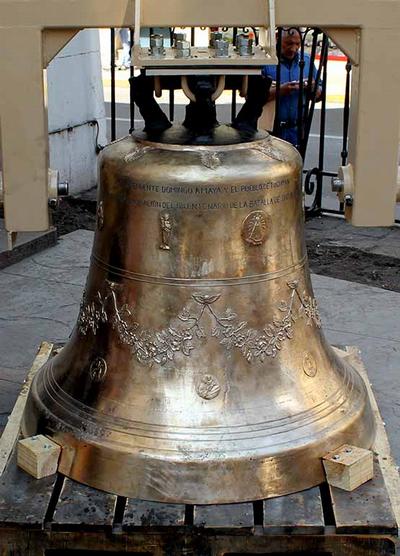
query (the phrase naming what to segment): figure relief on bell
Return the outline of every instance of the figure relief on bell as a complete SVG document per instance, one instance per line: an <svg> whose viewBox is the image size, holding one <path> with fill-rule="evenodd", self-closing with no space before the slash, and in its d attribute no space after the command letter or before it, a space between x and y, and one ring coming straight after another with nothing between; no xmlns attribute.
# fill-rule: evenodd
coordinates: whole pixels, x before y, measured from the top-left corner
<svg viewBox="0 0 400 556"><path fill-rule="evenodd" d="M172 220L170 214L167 212L160 214L160 223L161 237L160 250L170 250L170 239L172 231Z"/></svg>

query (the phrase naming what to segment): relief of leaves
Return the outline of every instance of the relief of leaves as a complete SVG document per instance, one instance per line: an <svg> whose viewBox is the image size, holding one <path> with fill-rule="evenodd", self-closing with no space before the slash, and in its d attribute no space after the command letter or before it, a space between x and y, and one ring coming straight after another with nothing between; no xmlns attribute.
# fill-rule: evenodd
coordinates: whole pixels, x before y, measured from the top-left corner
<svg viewBox="0 0 400 556"><path fill-rule="evenodd" d="M228 350L234 347L242 348L246 335L240 332L245 332L245 327L247 326L247 322L243 321L235 326L231 325L221 325L221 333L224 337L220 342L220 344L225 346Z"/></svg>
<svg viewBox="0 0 400 556"><path fill-rule="evenodd" d="M304 314L306 318L306 324L309 326L314 323L319 329L321 326L321 319L319 313L317 300L314 298L305 294L304 293L301 302L301 306L299 310L299 315Z"/></svg>
<svg viewBox="0 0 400 556"><path fill-rule="evenodd" d="M195 329L195 333L198 339L202 339L206 338L206 334L203 328L199 326L196 326Z"/></svg>
<svg viewBox="0 0 400 556"><path fill-rule="evenodd" d="M219 316L211 306L220 298L220 294L195 293L191 296L201 307L197 315L193 315L186 306L178 316L175 322L185 323L184 327L170 325L162 331L143 330L135 320L133 310L126 304L118 307L116 292L119 284L111 284L109 294L103 299L99 292L92 303L82 303L78 322L79 332L85 335L90 329L95 336L100 325L110 320L111 325L116 331L121 342L129 345L139 362L149 365L156 363L163 365L173 360L178 351L188 357L194 348L192 339L204 340L207 336L206 330L199 324L206 310L215 322L210 336L218 338L220 344L228 350L239 349L248 362L258 357L262 362L267 357L275 357L282 348L283 343L294 336L293 324L299 318L305 318L308 326L314 324L320 328L321 324L316 299L304 293L302 298L298 292L298 280L286 283L292 292L289 300L280 302L277 308L283 314L281 319L276 318L266 326L261 333L249 328L246 321L237 322L237 316L229 307ZM300 302L297 311L292 310L297 296ZM108 314L105 306L110 306Z"/></svg>
<svg viewBox="0 0 400 556"><path fill-rule="evenodd" d="M95 336L101 323L105 323L108 319L107 314L105 310L104 303L99 292L97 299L88 304L85 305L84 300L81 303L80 310L78 318L78 327L81 334L86 335L90 329Z"/></svg>
<svg viewBox="0 0 400 556"><path fill-rule="evenodd" d="M231 308L229 308L225 310L225 312L219 318L219 320L224 321L233 321L237 316L233 311Z"/></svg>
<svg viewBox="0 0 400 556"><path fill-rule="evenodd" d="M182 321L182 322L186 322L194 318L195 317L192 317L188 309L185 307L178 316L178 319Z"/></svg>

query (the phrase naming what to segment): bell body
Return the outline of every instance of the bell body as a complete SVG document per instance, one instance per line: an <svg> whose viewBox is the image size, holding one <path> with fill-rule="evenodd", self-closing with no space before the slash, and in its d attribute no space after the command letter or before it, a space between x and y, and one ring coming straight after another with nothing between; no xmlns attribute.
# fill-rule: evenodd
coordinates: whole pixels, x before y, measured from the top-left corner
<svg viewBox="0 0 400 556"><path fill-rule="evenodd" d="M345 443L369 448L374 438L374 423L364 383L356 372L335 354L323 337L317 305L312 292L304 241L300 157L291 145L266 135L245 143L238 143L233 131L216 138L214 145L189 145L172 129L159 144L139 137L127 137L108 146L101 156L97 224L90 270L77 324L67 346L36 375L29 397L23 425L25 435L47 433L63 446L59 470L73 479L119 495L159 501L210 504L262 499L312 487L324 480L321 456Z"/></svg>

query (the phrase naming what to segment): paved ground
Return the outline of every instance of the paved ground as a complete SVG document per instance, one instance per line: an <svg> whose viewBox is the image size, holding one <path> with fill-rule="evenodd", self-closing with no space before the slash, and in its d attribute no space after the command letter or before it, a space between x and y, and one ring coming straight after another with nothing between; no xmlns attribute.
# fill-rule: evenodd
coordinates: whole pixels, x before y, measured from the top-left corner
<svg viewBox="0 0 400 556"><path fill-rule="evenodd" d="M307 221L306 226L306 238L308 242L317 240L321 245L328 246L336 246L347 247L360 250L367 253L378 255L382 255L400 260L400 227L396 226L389 228L371 228L361 227L357 228L348 223L342 218L322 216L324 217L313 218ZM400 269L399 271L399 282L400 280Z"/></svg>
<svg viewBox="0 0 400 556"><path fill-rule="evenodd" d="M62 237L57 246L0 271L0 286L2 293L0 300L0 427L4 425L40 342L45 339L54 342L65 342L76 320L89 262L93 232L81 230ZM395 456L400 464L400 321L399 316L400 294L322 276L314 276L313 281L316 294L319 301L326 335L332 343L340 345L346 344L360 346L373 387L385 420ZM384 245L385 239L375 238L377 244Z"/></svg>

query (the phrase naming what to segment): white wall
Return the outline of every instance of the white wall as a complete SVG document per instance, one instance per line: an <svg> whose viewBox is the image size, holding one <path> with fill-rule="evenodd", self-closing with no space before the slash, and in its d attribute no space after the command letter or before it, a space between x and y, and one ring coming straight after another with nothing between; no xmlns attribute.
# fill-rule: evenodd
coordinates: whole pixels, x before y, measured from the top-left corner
<svg viewBox="0 0 400 556"><path fill-rule="evenodd" d="M69 181L70 193L75 194L95 186L97 182L97 155L95 150L97 126L90 122L97 121L99 125L99 135L98 142L102 145L106 144L106 119L103 92L99 36L98 30L85 30L78 33L50 63L47 72L50 157L50 167L59 171L61 181Z"/></svg>

